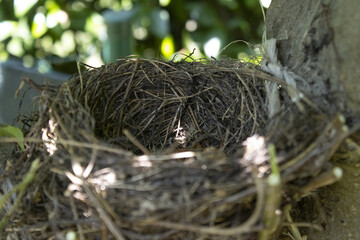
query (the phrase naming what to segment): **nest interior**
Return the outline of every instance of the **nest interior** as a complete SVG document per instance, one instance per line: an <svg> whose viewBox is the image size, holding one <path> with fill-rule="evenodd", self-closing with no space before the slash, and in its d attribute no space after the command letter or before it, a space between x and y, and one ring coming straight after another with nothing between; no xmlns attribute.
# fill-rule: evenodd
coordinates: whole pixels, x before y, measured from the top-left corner
<svg viewBox="0 0 360 240"><path fill-rule="evenodd" d="M86 114L90 114L94 122L84 130L90 130L98 137L123 149L137 154L169 152L173 149L189 149L215 147L223 149L227 153L233 153L247 137L252 135L266 124L263 84L249 74L240 74L224 63L203 64L198 62L169 62L127 59L114 64L110 64L98 69L93 69L73 78L68 84L68 89L62 92L63 96L59 96L59 101L76 99L77 103L86 108ZM144 148L140 149L130 142L128 137L123 134L124 130L133 136ZM74 128L79 128L77 121L68 121ZM237 63L236 68L243 68L245 64ZM63 113L65 109L59 109L59 114ZM228 60L228 65L236 63ZM59 107L65 104L59 103Z"/></svg>
<svg viewBox="0 0 360 240"><path fill-rule="evenodd" d="M38 109L22 119L27 132L26 151L16 150L6 164L7 173L2 179L2 185L26 184L26 191L15 190L12 197L6 198L2 213L4 222L0 227L9 236L26 239L50 239L72 233L81 239L239 239L255 239L259 236L266 236L268 217L265 210L272 198L266 189L268 176L271 172L268 142L275 144L277 152L276 158L283 187L277 190L280 199L275 202L276 208L282 209L308 188L311 179L328 169L328 160L345 135L343 119L339 116L329 116L316 107L300 110L289 98L285 90L281 90L282 112L272 120L268 119L264 81L281 81L261 71L256 65L233 60L211 61L190 61L168 62L138 58L123 58L116 63L88 69L74 76L60 87L40 86L41 94L37 100ZM24 177L30 175L34 161L39 164L30 181L24 183ZM280 219L271 234L282 228Z"/></svg>

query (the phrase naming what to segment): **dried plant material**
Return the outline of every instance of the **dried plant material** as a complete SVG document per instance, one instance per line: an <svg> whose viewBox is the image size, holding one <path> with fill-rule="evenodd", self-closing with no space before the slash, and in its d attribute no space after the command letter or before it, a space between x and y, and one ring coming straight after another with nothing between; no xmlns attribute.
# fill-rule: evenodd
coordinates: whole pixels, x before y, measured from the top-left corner
<svg viewBox="0 0 360 240"><path fill-rule="evenodd" d="M281 79L277 79L262 71L259 66L232 60L212 61L170 62L137 58L121 58L117 63L105 65L99 68L90 68L74 76L60 87L36 86L42 91L37 102L39 108L29 117L22 117L21 121L28 126L24 143L26 147L25 152L15 151L12 157L5 163L7 171L3 179L15 185L27 174L34 159L39 159L41 165L17 207L17 212L12 214L6 227L6 235L19 238L25 234L33 239L65 238L68 234L83 239L216 239L255 239L260 231L268 231L262 235L265 239L280 229L281 222L271 225L273 217L282 222L286 217L270 213L264 221L266 204L272 204L281 215L283 206L291 204L307 185L313 177L321 177L329 158L346 134L345 125L339 116L328 116L319 112L313 107L300 111L286 91L277 89L282 110L268 119L266 82L281 83ZM270 173L272 168L267 150L269 141L276 147L276 157L272 164L278 167L277 180L282 182L276 186L278 198L274 202L266 190L271 188ZM8 210L2 209L1 216L6 215ZM265 221L268 229L263 230Z"/></svg>

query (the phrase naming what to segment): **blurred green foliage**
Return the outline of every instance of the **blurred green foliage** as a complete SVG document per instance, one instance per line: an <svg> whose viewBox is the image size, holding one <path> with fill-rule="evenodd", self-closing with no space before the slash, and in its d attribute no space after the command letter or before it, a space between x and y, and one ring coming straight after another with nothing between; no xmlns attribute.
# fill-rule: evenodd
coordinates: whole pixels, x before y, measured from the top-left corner
<svg viewBox="0 0 360 240"><path fill-rule="evenodd" d="M136 10L131 22L131 35L127 37L135 39L133 53L148 58L164 58L171 59L175 53L189 54L196 48L194 58L203 57L208 45L209 50L208 57L212 56L217 57L217 53L229 43L235 40L245 40L252 43L260 43L263 30L263 19L259 2L255 0L65 0L0 0L0 58L5 59L10 56L23 58L25 65L31 66L36 63L35 59L42 59L53 64L65 58L69 60L79 60L91 65L99 65L103 60L102 51L104 43L107 38L105 21L102 14L107 10L124 11L132 9ZM222 54L234 58L239 57L239 53L250 53L246 44L236 43L227 48ZM73 69L59 70L73 72Z"/></svg>

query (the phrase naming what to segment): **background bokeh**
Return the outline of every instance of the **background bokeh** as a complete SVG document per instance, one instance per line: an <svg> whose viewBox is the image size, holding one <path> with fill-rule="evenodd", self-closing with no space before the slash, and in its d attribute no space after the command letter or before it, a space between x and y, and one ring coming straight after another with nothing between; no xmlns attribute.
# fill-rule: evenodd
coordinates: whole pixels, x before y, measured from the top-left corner
<svg viewBox="0 0 360 240"><path fill-rule="evenodd" d="M76 61L80 61L92 66L97 67L106 62L112 61L107 54L114 51L114 47L126 48L129 53L149 58L172 59L175 55L188 54L194 51L193 58L206 57L212 57L219 58L219 51L232 41L239 40L244 40L251 43L260 43L264 26L261 8L258 0L65 0L0 0L0 59L3 61L11 57L21 58L25 66L30 67L36 66L40 71L45 72L51 69L71 73L76 72ZM251 53L247 45L241 42L233 44L220 54L233 58L245 58ZM109 29L109 23L113 23L115 14L108 11L116 11L115 16L122 16L115 21L123 21L120 25L113 25ZM109 43L111 36L115 36L115 42ZM263 0L262 4L266 7L270 2Z"/></svg>

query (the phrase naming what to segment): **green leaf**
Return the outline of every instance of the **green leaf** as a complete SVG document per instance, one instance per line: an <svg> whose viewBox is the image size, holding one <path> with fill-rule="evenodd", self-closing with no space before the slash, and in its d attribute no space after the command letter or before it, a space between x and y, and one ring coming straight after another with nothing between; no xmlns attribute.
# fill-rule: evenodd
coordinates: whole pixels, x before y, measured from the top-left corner
<svg viewBox="0 0 360 240"><path fill-rule="evenodd" d="M6 124L0 123L0 136L3 137L12 137L16 139L18 144L23 151L25 150L24 143L23 145L24 137L24 136L22 132L19 128L11 126Z"/></svg>

